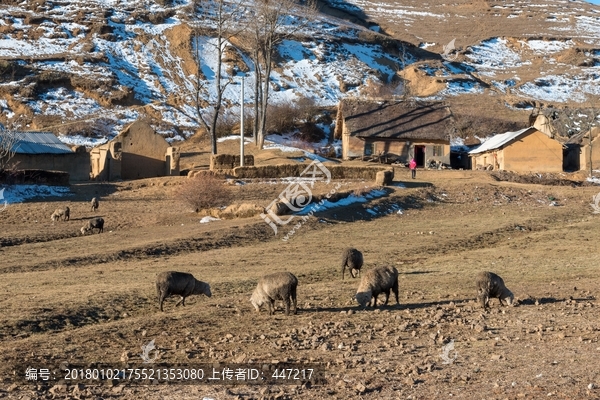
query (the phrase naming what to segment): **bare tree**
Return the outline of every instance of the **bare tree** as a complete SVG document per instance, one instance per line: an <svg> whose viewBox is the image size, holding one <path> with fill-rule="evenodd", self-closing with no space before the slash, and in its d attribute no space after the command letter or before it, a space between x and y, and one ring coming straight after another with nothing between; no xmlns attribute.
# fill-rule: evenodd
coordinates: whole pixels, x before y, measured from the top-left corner
<svg viewBox="0 0 600 400"><path fill-rule="evenodd" d="M250 37L251 57L254 63L254 74L255 76L253 89L254 101L253 137L255 144L258 144L258 139L257 134L259 130L260 121L262 120L261 115L261 108L262 100L261 98L262 88L261 84L263 75L260 61L261 57L262 30L262 24L255 20L254 23L249 24L251 28Z"/></svg>
<svg viewBox="0 0 600 400"><path fill-rule="evenodd" d="M402 101L411 104L415 103L415 98L411 84L410 80L406 79L406 77L399 71L403 71L409 65L410 65L413 58L410 54L405 44L401 43L399 50L398 57L400 62L396 67L396 76L400 76L401 82L398 83L394 90L394 95L400 97Z"/></svg>
<svg viewBox="0 0 600 400"><path fill-rule="evenodd" d="M223 58L228 46L231 46L230 40L241 32L244 28L242 23L243 17L246 12L246 3L241 0L230 1L220 0L209 1L195 0L191 25L193 29L193 56L196 62L197 68L193 83L192 94L195 112L193 119L209 133L211 141L211 154L217 154L217 126L222 106L223 95L228 84L232 82L233 76L224 76L223 67ZM205 100L209 91L202 78L209 79L203 73L201 48L204 43L214 51L216 62L214 69L214 92L216 97L207 104ZM207 107L211 111L206 111Z"/></svg>
<svg viewBox="0 0 600 400"><path fill-rule="evenodd" d="M4 171L8 166L16 151L15 146L18 142L20 140L21 134L14 130L9 129L5 129L1 123L0 126L0 172Z"/></svg>
<svg viewBox="0 0 600 400"><path fill-rule="evenodd" d="M405 43L401 42L398 48L396 57L398 61L393 64L393 73L383 81L377 81L371 78L367 83L367 85L360 94L372 98L399 100L413 105L417 100L417 96L410 79L407 78L406 68L414 61L414 57L410 52Z"/></svg>
<svg viewBox="0 0 600 400"><path fill-rule="evenodd" d="M278 45L284 40L292 37L316 18L316 1L308 0L301 4L293 0L256 0L252 9L250 18L251 24L251 53L255 66L255 85L254 89L255 105L255 114L254 135L257 146L262 149L264 144L269 96L270 75L272 68L274 55Z"/></svg>

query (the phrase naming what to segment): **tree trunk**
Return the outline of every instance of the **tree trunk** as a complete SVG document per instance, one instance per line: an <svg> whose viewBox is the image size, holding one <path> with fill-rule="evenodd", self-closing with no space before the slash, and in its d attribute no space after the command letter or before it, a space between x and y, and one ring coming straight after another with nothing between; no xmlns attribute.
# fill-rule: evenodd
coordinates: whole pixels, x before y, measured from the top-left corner
<svg viewBox="0 0 600 400"><path fill-rule="evenodd" d="M590 177L593 177L593 171L592 152L592 128L590 128L589 133L589 169Z"/></svg>
<svg viewBox="0 0 600 400"><path fill-rule="evenodd" d="M265 59L264 62L265 66L263 84L261 103L261 111L259 128L258 133L258 148L262 150L264 146L264 143L266 131L267 109L268 105L269 91L270 78L271 64L271 60L273 48L270 38L267 38L267 42L265 46L265 50L264 55Z"/></svg>
<svg viewBox="0 0 600 400"><path fill-rule="evenodd" d="M260 104L260 91L261 77L260 68L259 51L257 47L253 53L254 61L255 72L254 93L254 110L253 133L253 138L256 145L258 145L258 139L257 134L259 125L260 111L259 112Z"/></svg>
<svg viewBox="0 0 600 400"><path fill-rule="evenodd" d="M214 113L212 117L210 130L211 142L211 154L216 155L217 153L217 126L219 114L221 107L223 89L221 86L221 71L222 63L223 41L220 33L217 42L218 46L217 55L217 65L215 73L215 81L217 96L214 107Z"/></svg>

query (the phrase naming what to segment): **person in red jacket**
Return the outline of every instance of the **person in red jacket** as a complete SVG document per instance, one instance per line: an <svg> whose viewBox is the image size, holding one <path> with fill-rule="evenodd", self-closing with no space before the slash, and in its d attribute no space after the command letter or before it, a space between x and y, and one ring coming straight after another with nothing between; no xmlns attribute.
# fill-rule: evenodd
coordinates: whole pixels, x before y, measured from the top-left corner
<svg viewBox="0 0 600 400"><path fill-rule="evenodd" d="M409 166L409 167L411 171L412 179L415 179L416 177L416 170L417 164L414 158L414 157L410 159Z"/></svg>

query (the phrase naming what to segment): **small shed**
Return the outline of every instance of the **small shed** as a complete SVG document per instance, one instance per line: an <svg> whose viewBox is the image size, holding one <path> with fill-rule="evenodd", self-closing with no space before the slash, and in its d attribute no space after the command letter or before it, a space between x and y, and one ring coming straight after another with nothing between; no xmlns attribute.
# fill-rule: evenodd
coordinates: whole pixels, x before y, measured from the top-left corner
<svg viewBox="0 0 600 400"><path fill-rule="evenodd" d="M137 179L164 176L179 175L179 149L171 146L163 137L156 133L146 121L136 121L124 129L119 135L109 142L94 148L90 153L91 171L91 178L95 180L107 181Z"/></svg>
<svg viewBox="0 0 600 400"><path fill-rule="evenodd" d="M567 149L565 161L566 166L566 170L571 171L583 170L588 172L595 169L600 169L600 128L594 126L591 130L572 136L565 144Z"/></svg>
<svg viewBox="0 0 600 400"><path fill-rule="evenodd" d="M343 160L381 155L391 156L404 164L414 157L420 167L434 163L450 164L450 138L454 131L454 122L449 108L441 103L412 102L389 100L372 100L344 99L339 103L334 137L342 139L342 156Z"/></svg>
<svg viewBox="0 0 600 400"><path fill-rule="evenodd" d="M563 172L563 148L562 144L534 127L529 127L518 131L498 134L488 139L479 146L469 152L472 169L505 170L520 172Z"/></svg>
<svg viewBox="0 0 600 400"><path fill-rule="evenodd" d="M14 154L10 161L18 169L43 170L68 172L70 181L81 181L89 179L89 156L84 147L79 146L74 150L59 140L59 138L50 132L44 132L27 131L23 132L17 132L17 139L12 147Z"/></svg>

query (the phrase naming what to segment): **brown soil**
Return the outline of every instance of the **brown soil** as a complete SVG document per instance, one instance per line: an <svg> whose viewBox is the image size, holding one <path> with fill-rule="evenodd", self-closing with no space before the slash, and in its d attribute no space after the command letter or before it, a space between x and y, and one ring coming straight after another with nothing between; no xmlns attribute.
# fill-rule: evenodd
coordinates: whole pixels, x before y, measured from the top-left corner
<svg viewBox="0 0 600 400"><path fill-rule="evenodd" d="M73 185L73 197L13 204L0 213L0 277L0 398L148 398L340 398L501 398L598 398L600 381L597 366L600 332L597 314L600 280L597 273L598 239L597 218L589 204L598 187L554 186L493 180L490 173L474 171L418 171L418 179L409 181L407 169L397 169L396 180L407 187L391 187L386 196L373 201L314 215L285 242L281 239L292 227L284 225L277 236L259 217L199 223L199 216L173 199L172 193L183 178L160 178L121 183ZM97 362L120 366L124 359L137 363L141 347L154 339L162 362L191 364L219 362L255 363L280 361L321 363L327 382L319 385L140 385L124 382L109 385L31 384L13 376L16 367L54 367L62 361L87 365ZM400 305L360 310L352 299L359 280L341 278L339 255L346 246L358 247L365 256L365 270L378 265L395 265L400 273ZM274 316L253 311L248 299L260 275L286 269L298 276L298 315L284 316L280 307ZM155 274L167 270L187 271L211 285L213 297L191 296L184 307L174 307L175 299L167 299L164 312L159 312L154 287ZM491 270L501 275L518 300L516 307L501 307L494 300L486 313L475 302L474 276L479 270ZM288 184L254 182L235 187L239 203L269 204ZM85 219L99 214L107 220L104 233L82 237L77 234ZM70 205L72 220L52 223L49 217L55 207ZM342 182L343 190L364 188L372 182ZM443 347L453 340L450 363L443 363ZM100 210L91 213L87 200L100 196ZM324 184L315 186L314 194L323 194L332 189Z"/></svg>
<svg viewBox="0 0 600 400"><path fill-rule="evenodd" d="M595 186L594 184L585 180L585 174L583 171L572 173L537 173L519 174L503 170L491 172L490 176L497 181L502 181L522 183L535 184L554 186L571 186L575 187L580 186Z"/></svg>
<svg viewBox="0 0 600 400"><path fill-rule="evenodd" d="M425 71L412 66L406 68L399 73L401 77L409 82L409 87L410 93L416 96L423 97L431 96L446 88L445 80L435 77L426 75Z"/></svg>

